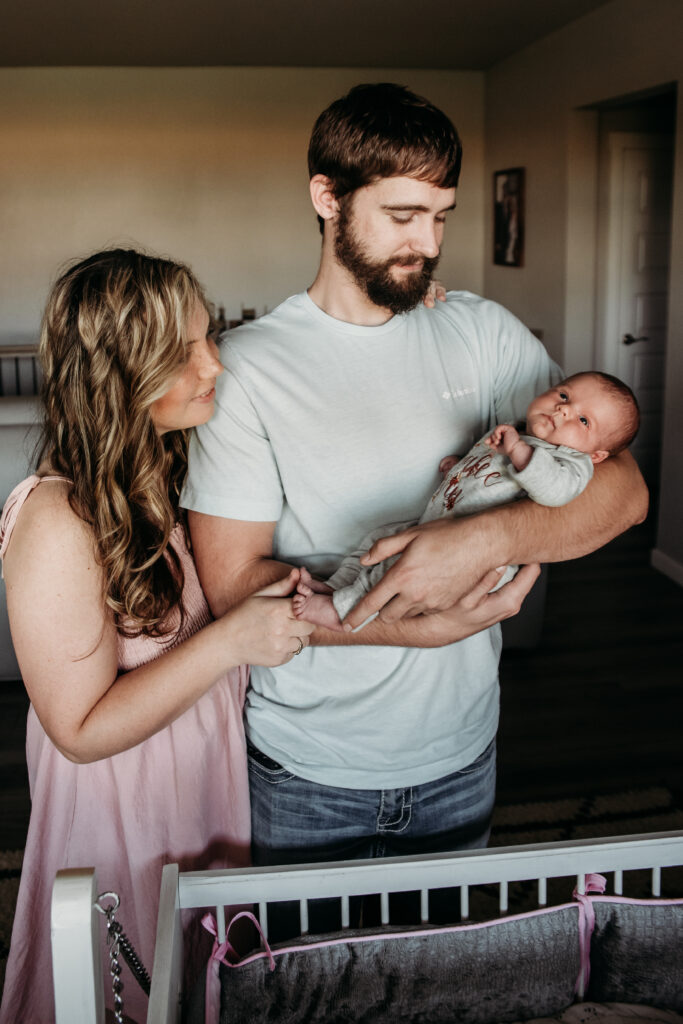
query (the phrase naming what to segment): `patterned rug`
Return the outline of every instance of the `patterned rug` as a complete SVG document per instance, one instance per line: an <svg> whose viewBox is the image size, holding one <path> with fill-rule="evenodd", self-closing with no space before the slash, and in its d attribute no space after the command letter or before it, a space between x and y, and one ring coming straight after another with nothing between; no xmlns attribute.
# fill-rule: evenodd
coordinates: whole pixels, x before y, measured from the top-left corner
<svg viewBox="0 0 683 1024"><path fill-rule="evenodd" d="M544 802L498 805L494 812L490 846L518 845L530 843L565 841L612 836L630 835L683 829L683 811L673 793L664 786L625 790L600 796L568 798Z"/></svg>
<svg viewBox="0 0 683 1024"><path fill-rule="evenodd" d="M663 786L622 791L601 796L568 798L552 801L499 805L495 809L490 846L503 846L655 832L683 829L683 811L670 791ZM14 911L18 889L23 851L0 851L0 993L3 986ZM510 910L519 912L534 906L535 888L533 883L522 882L510 887ZM679 896L683 895L683 869L669 869L664 873L662 895ZM495 912L490 905L491 895L474 892L471 909L473 918L495 916ZM628 895L647 896L648 872L634 873L636 888L642 891L633 891L633 880ZM549 886L549 902L561 902L572 897L569 885L556 892Z"/></svg>

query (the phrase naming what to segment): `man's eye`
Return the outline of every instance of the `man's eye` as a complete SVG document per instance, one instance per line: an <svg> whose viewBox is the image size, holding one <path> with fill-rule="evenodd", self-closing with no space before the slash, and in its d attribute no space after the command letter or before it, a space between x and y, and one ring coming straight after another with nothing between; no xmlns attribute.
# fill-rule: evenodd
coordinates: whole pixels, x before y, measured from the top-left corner
<svg viewBox="0 0 683 1024"><path fill-rule="evenodd" d="M412 215L405 217L400 217L393 214L391 219L396 223L401 224L408 224L413 220Z"/></svg>
<svg viewBox="0 0 683 1024"><path fill-rule="evenodd" d="M440 224L445 224L446 220L446 216L435 217L436 222Z"/></svg>

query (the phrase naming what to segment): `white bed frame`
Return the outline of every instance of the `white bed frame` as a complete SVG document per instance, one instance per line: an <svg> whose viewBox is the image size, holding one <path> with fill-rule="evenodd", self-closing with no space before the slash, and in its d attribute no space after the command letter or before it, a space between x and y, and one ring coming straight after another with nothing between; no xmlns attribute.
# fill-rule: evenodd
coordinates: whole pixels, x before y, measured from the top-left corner
<svg viewBox="0 0 683 1024"><path fill-rule="evenodd" d="M661 896L661 869L683 865L683 831L615 838L529 845L458 853L310 865L180 873L176 864L163 869L147 1024L179 1024L183 953L181 909L207 908L216 914L219 942L225 938L225 906L258 904L262 923L267 920L266 904L284 900L300 900L301 934L308 933L308 900L323 897L340 897L343 929L349 925L349 897L370 894L380 894L382 924L389 924L389 893L420 891L421 919L428 922L429 891L459 886L462 920L469 917L469 887L477 885L496 885L500 915L508 912L508 885L514 881L536 881L539 907L547 905L547 881L554 878L576 878L579 893L585 891L585 875L595 872L611 876L614 895L630 895L624 879L625 872L647 869L651 872L651 896ZM102 925L101 914L94 909L97 887L94 869L59 871L54 884L52 904L52 940L57 1024L104 1024L103 983L99 947ZM125 931L125 906L117 914ZM128 975L126 987L137 983Z"/></svg>

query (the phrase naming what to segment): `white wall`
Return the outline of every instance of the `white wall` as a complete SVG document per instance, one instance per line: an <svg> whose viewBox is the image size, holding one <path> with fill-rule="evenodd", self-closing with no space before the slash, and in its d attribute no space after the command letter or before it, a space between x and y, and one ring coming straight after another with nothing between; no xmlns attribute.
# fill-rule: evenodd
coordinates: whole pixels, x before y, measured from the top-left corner
<svg viewBox="0 0 683 1024"><path fill-rule="evenodd" d="M427 96L451 116L463 136L465 158L459 202L442 262L441 277L450 284L481 291L483 282L483 185L483 73L345 69L207 68L195 69L0 69L0 345L34 338L48 287L61 263L113 243L126 242L181 258L193 266L214 302L226 304L228 317L238 316L242 304L262 312L311 282L317 265L320 237L308 196L307 145L314 119L326 105L359 81L398 81Z"/></svg>
<svg viewBox="0 0 683 1024"><path fill-rule="evenodd" d="M656 561L674 577L683 580L683 534L680 523L683 500L683 452L678 429L683 421L683 292L679 285L683 277L683 5L679 0L615 0L496 66L487 75L486 104L486 183L495 169L518 165L527 167L526 260L524 268L501 268L492 266L491 204L488 200L484 286L486 294L506 304L531 326L544 328L546 344L555 357L574 369L592 355L595 266L593 261L596 193L597 115L577 108L674 82L678 83L671 277L661 491Z"/></svg>

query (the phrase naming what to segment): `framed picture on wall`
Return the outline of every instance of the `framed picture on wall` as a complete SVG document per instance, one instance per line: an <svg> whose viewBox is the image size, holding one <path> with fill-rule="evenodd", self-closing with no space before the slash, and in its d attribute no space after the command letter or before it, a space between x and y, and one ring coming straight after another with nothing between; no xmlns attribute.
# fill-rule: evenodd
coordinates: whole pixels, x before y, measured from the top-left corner
<svg viewBox="0 0 683 1024"><path fill-rule="evenodd" d="M518 167L494 172L494 264L503 266L518 267L522 266L524 261L524 216L525 168Z"/></svg>

